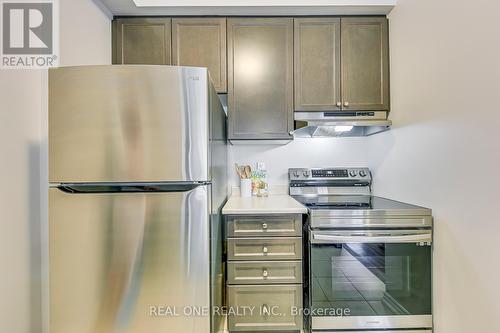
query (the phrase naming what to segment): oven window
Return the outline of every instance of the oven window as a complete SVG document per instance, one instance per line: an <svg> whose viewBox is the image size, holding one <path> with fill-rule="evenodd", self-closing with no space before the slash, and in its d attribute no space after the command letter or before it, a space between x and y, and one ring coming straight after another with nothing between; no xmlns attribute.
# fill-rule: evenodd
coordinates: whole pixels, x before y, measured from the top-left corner
<svg viewBox="0 0 500 333"><path fill-rule="evenodd" d="M431 246L422 246L412 243L368 244L348 243L350 244L312 244L311 255L311 305L315 316L345 315L352 316L431 315Z"/></svg>

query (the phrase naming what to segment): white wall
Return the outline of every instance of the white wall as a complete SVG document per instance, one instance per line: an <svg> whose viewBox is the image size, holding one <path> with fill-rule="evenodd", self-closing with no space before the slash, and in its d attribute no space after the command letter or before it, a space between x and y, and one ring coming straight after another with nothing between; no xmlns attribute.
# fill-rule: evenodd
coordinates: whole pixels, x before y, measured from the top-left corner
<svg viewBox="0 0 500 333"><path fill-rule="evenodd" d="M500 266L498 256L500 252L500 221L497 210L500 199L500 178L498 174L500 162L500 113L495 101L500 92L500 2L492 0L461 1L447 0L400 0L390 15L391 80L393 130L373 137L370 141L370 163L375 175L375 190L376 194L424 205L433 208L435 219L435 245L434 296L435 326L438 333L500 332L500 287Z"/></svg>
<svg viewBox="0 0 500 333"><path fill-rule="evenodd" d="M40 155L41 121L41 106L42 76L39 71L8 71L0 70L0 183L2 188L0 192L0 262L2 266L0 277L0 332L31 333L36 332L36 327L40 327L40 308L41 304L40 283L40 178L39 159Z"/></svg>
<svg viewBox="0 0 500 333"><path fill-rule="evenodd" d="M230 182L230 186L239 186L239 181L234 168L234 162L243 165L250 164L254 169L256 166L256 162L265 162L268 173L268 179L270 186L283 185L288 185L288 168L297 167L359 166L367 165L367 138L299 138L286 145L239 145L229 146L229 174L231 175Z"/></svg>
<svg viewBox="0 0 500 333"><path fill-rule="evenodd" d="M0 191L0 262L2 266L0 277L0 332L19 333L39 333L42 329L41 297L42 289L42 264L41 242L44 232L46 195L43 187L46 181L46 160L43 156L46 145L46 112L47 72L39 70L0 70L0 180L2 187ZM60 27L61 65L98 64L106 64L111 62L111 31L110 20L91 0L60 0Z"/></svg>

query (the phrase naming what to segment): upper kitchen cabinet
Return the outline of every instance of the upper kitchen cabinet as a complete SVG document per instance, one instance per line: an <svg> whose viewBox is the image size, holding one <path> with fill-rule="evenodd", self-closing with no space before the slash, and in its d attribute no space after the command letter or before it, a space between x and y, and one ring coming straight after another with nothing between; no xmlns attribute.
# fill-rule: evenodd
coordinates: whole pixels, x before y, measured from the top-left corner
<svg viewBox="0 0 500 333"><path fill-rule="evenodd" d="M301 18L294 21L294 60L295 76L294 80L295 92L295 110L300 111L318 111L341 110L340 65L340 48L341 22L340 18Z"/></svg>
<svg viewBox="0 0 500 333"><path fill-rule="evenodd" d="M294 46L295 60L295 111L361 111L366 110L375 111L380 110L389 111L389 64L387 19L383 17L358 17L336 18L295 18L295 42Z"/></svg>
<svg viewBox="0 0 500 333"><path fill-rule="evenodd" d="M113 58L113 64L148 64L171 65L171 19L163 18L121 18L113 22L114 33Z"/></svg>
<svg viewBox="0 0 500 333"><path fill-rule="evenodd" d="M228 97L229 139L234 140L244 139L251 140L288 140L292 138L289 133L293 128L293 18L235 18L227 20L228 48Z"/></svg>
<svg viewBox="0 0 500 333"><path fill-rule="evenodd" d="M227 91L226 58L226 18L174 18L172 21L172 65L207 67L217 92L222 93Z"/></svg>
<svg viewBox="0 0 500 333"><path fill-rule="evenodd" d="M350 17L341 19L341 77L342 107L346 110L389 110L389 61L388 38L388 23L386 17Z"/></svg>

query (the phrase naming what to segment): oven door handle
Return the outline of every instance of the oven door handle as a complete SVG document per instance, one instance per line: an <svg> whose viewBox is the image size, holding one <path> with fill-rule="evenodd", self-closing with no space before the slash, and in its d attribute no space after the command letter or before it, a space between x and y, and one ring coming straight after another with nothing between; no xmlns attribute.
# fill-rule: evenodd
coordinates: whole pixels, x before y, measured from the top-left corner
<svg viewBox="0 0 500 333"><path fill-rule="evenodd" d="M379 236L375 235L371 236L361 235L352 235L330 234L313 234L312 236L311 243L315 244L318 243L328 244L357 243L432 243L432 233L422 233L421 234L399 235L387 235Z"/></svg>

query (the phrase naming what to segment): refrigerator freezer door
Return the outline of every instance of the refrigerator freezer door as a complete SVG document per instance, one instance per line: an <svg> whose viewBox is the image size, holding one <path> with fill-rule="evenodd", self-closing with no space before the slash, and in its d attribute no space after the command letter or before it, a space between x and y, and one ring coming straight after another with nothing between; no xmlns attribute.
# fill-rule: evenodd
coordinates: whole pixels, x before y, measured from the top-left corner
<svg viewBox="0 0 500 333"><path fill-rule="evenodd" d="M56 183L98 182L151 182L174 181L209 181L209 150L208 74L205 68L165 66L90 66L57 68L49 70L49 182Z"/></svg>
<svg viewBox="0 0 500 333"><path fill-rule="evenodd" d="M199 313L210 309L209 226L210 186L199 186L184 192L148 193L98 193L70 194L55 188L49 189L49 265L50 333L57 333L159 333L169 332L210 333L210 313Z"/></svg>

